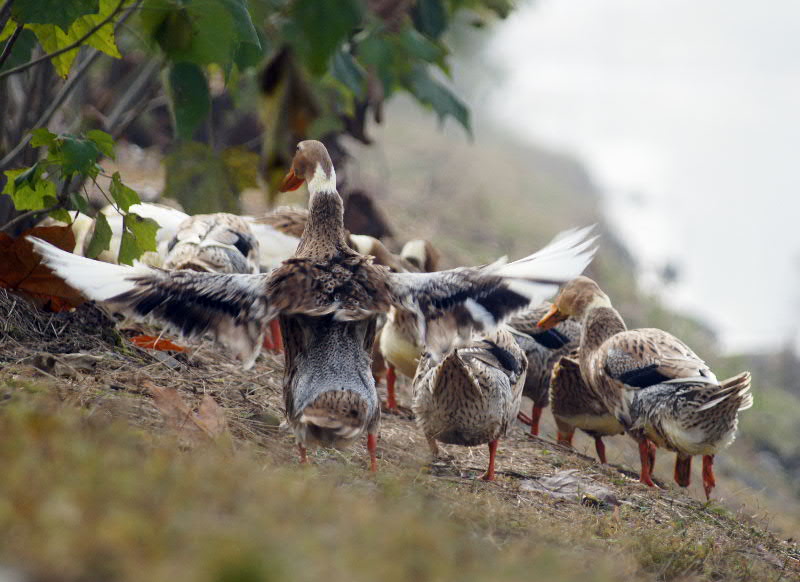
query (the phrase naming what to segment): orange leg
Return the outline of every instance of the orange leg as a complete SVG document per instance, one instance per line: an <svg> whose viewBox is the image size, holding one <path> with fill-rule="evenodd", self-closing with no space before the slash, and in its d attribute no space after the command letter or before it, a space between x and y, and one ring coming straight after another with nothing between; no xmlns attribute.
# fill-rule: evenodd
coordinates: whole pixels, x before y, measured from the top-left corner
<svg viewBox="0 0 800 582"><path fill-rule="evenodd" d="M601 436L594 436L596 450L599 461L603 464L607 464L607 461L605 448L605 444L604 444Z"/></svg>
<svg viewBox="0 0 800 582"><path fill-rule="evenodd" d="M281 332L279 323L277 319L273 319L270 323L270 331L272 336L273 350L277 353L283 353L283 345Z"/></svg>
<svg viewBox="0 0 800 582"><path fill-rule="evenodd" d="M302 444L298 444L298 446L300 457L300 464L307 464L308 462L307 454L307 450Z"/></svg>
<svg viewBox="0 0 800 582"><path fill-rule="evenodd" d="M539 425L540 419L544 408L533 405L531 419L531 427L530 434L534 436L538 436L539 432Z"/></svg>
<svg viewBox="0 0 800 582"><path fill-rule="evenodd" d="M368 434L367 441L367 445L369 453L370 459L370 472L377 472L377 458L376 454L377 448L377 436L374 434Z"/></svg>
<svg viewBox="0 0 800 582"><path fill-rule="evenodd" d="M716 485L713 469L713 465L714 455L703 455L703 466L702 473L705 495L706 493L707 500L710 500L710 493Z"/></svg>
<svg viewBox="0 0 800 582"><path fill-rule="evenodd" d="M396 392L395 388L396 380L396 374L395 369L392 365L388 365L386 374L387 384L387 408L392 411L397 411L398 408L396 398Z"/></svg>
<svg viewBox="0 0 800 582"><path fill-rule="evenodd" d="M674 479L677 484L682 487L687 487L690 485L691 477L691 471L692 457L690 456L683 457L678 455L675 462Z"/></svg>
<svg viewBox="0 0 800 582"><path fill-rule="evenodd" d="M517 417L518 420L524 424L528 425L529 427L532 423L532 419L521 411L519 411Z"/></svg>
<svg viewBox="0 0 800 582"><path fill-rule="evenodd" d="M641 482L651 487L655 487L655 483L652 480L651 474L652 466L652 462L654 459L654 446L648 439L642 438L639 442L640 460L641 464L640 481Z"/></svg>
<svg viewBox="0 0 800 582"><path fill-rule="evenodd" d="M567 446L572 446L572 442L574 435L574 431L567 433L563 433L559 431L557 434L557 443Z"/></svg>
<svg viewBox="0 0 800 582"><path fill-rule="evenodd" d="M265 350L270 351L275 351L275 345L274 340L272 334L272 327L270 323L269 328L264 335L264 337L262 345Z"/></svg>
<svg viewBox="0 0 800 582"><path fill-rule="evenodd" d="M489 442L488 444L490 453L488 470L480 479L487 481L495 481L495 458L499 440L495 439L495 440Z"/></svg>

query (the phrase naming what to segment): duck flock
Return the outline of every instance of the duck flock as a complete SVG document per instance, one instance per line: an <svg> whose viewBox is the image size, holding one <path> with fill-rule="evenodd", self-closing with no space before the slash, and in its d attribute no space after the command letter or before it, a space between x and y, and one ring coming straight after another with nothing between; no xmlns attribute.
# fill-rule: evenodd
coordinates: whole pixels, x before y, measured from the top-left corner
<svg viewBox="0 0 800 582"><path fill-rule="evenodd" d="M518 261L437 271L435 250L425 241L408 242L399 256L389 252L376 238L348 234L343 227L343 201L337 192L335 169L321 142L302 141L280 190L294 190L306 182L310 196L308 210L279 209L259 219L223 214L189 216L171 208L143 204L131 209L160 223L158 268L141 262L131 267L96 261L31 238L49 268L88 297L137 317L156 322L186 337L212 336L250 368L263 347L285 351L285 369L283 381L286 421L296 437L302 463L308 446L343 447L366 436L372 471L377 470L376 446L382 410L375 384L385 369L388 412L398 411L395 386L398 373L413 379L413 412L434 456L441 454L437 443L471 446L488 444L491 458L483 479L494 480L497 444L518 417L537 435L542 410L550 404L558 428L558 441L569 445L577 428L594 437L600 462L607 462L602 437L626 433L638 442L641 461L640 481L654 487L651 474L657 446L676 453L675 482L689 486L692 456L702 455L702 478L707 498L714 487L713 458L734 440L739 412L753 405L748 371L721 382L689 347L668 332L653 328L630 330L598 284L581 274L596 252L591 227L563 232L544 248ZM523 394L534 402L530 415L519 411ZM553 303L544 301L558 292Z"/></svg>

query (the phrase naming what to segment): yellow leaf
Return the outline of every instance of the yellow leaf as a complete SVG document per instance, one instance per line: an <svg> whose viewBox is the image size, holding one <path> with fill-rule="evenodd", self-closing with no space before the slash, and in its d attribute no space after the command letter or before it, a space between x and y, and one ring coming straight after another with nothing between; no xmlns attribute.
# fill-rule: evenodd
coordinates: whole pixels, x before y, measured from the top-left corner
<svg viewBox="0 0 800 582"><path fill-rule="evenodd" d="M33 31L46 53L51 53L64 48L76 42L111 14L118 4L118 0L100 0L100 13L79 17L74 21L66 33L60 27L54 24L27 24L26 27ZM113 19L89 36L83 44L91 46L115 58L122 58L116 45L114 30L114 21ZM51 58L53 65L60 76L67 77L79 49L77 48Z"/></svg>
<svg viewBox="0 0 800 582"><path fill-rule="evenodd" d="M13 20L9 18L4 27L0 33L0 42L4 41L11 36L16 28L17 24Z"/></svg>

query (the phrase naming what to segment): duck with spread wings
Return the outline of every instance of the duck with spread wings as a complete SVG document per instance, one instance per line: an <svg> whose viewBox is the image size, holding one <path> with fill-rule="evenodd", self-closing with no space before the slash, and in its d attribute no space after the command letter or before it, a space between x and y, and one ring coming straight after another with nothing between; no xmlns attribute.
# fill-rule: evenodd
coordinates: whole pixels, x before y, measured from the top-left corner
<svg viewBox="0 0 800 582"><path fill-rule="evenodd" d="M281 188L291 191L306 181L310 196L308 221L294 255L269 274L217 274L188 271L166 271L141 265L130 267L101 263L65 252L34 238L35 246L51 269L92 299L111 302L137 316L155 318L188 337L209 334L229 348L248 368L255 362L268 321L279 316L286 349L284 392L287 421L297 438L303 460L307 445L342 447L367 434L371 470L376 470L376 446L380 409L370 368L370 355L377 316L395 306L414 313L430 354L445 354L459 338L470 338L474 332L489 332L508 317L555 292L558 285L578 275L591 260L594 250L589 227L560 234L550 245L528 257L507 264L502 261L480 268L461 268L431 273L393 273L352 249L345 241L342 200L337 191L335 170L323 144L316 141L301 142Z"/></svg>

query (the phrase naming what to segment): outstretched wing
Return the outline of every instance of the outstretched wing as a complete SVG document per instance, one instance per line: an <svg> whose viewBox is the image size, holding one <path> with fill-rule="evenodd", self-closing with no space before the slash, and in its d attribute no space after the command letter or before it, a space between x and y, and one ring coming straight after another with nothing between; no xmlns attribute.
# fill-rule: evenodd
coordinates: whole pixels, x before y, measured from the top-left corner
<svg viewBox="0 0 800 582"><path fill-rule="evenodd" d="M457 338L469 338L475 332L486 333L491 331L510 316L542 301L557 290L560 285L581 274L592 258L595 250L592 246L596 237L589 237L592 227L563 232L543 249L523 259L507 264L500 261L486 267L461 268L431 273L390 273L389 279L393 302L397 308L409 311L416 315L421 334L430 351L441 354L450 349Z"/></svg>
<svg viewBox="0 0 800 582"><path fill-rule="evenodd" d="M185 270L165 271L140 264L130 267L99 262L63 251L39 239L30 237L36 251L43 257L45 264L68 283L92 299L110 302L131 314L143 318L150 317L187 337L198 337L208 333L229 349L249 367L253 364L261 346L265 326L274 315L268 303L265 289L266 277L262 275L205 273Z"/></svg>

